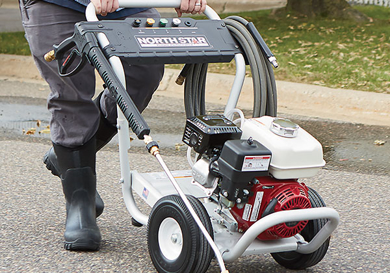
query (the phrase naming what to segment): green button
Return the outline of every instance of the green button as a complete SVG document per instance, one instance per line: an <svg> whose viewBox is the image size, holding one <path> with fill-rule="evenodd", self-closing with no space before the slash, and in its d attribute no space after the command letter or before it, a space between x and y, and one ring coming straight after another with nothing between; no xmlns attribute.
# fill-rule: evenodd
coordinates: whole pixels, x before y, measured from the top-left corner
<svg viewBox="0 0 390 273"><path fill-rule="evenodd" d="M161 18L159 24L160 26L164 27L168 24L168 20L164 18Z"/></svg>

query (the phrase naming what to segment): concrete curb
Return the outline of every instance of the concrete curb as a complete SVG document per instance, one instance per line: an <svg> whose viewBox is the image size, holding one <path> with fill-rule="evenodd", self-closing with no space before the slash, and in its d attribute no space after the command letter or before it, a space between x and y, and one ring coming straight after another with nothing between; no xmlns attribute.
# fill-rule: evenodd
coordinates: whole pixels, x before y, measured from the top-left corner
<svg viewBox="0 0 390 273"><path fill-rule="evenodd" d="M314 85L277 81L278 99L278 111L281 115L285 114L294 115L301 115L310 117L374 125L390 126L390 95L370 92L340 89L333 89ZM37 80L43 82L39 74L31 57L0 54L0 76L11 79L24 80ZM229 75L209 73L207 77L207 88L206 101L224 105L228 98L230 89L235 76ZM171 97L183 98L183 87L176 85L175 80L180 71L171 69L167 69L163 80L156 94ZM238 105L238 108L245 109L252 109L253 99L251 81L249 77L244 84Z"/></svg>

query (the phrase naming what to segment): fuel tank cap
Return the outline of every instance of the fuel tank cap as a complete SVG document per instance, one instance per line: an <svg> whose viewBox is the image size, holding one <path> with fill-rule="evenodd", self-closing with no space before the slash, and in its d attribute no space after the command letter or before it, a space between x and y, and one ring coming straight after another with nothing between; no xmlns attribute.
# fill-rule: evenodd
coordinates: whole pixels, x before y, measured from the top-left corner
<svg viewBox="0 0 390 273"><path fill-rule="evenodd" d="M287 119L281 118L275 118L272 122L270 128L271 131L277 135L284 137L293 138L297 136L299 127L297 124Z"/></svg>

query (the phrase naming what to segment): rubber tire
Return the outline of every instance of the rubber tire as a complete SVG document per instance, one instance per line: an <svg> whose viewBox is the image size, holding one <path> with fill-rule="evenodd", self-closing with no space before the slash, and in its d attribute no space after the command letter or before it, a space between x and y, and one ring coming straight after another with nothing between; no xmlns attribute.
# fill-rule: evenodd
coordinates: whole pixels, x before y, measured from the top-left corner
<svg viewBox="0 0 390 273"><path fill-rule="evenodd" d="M171 195L162 198L154 205L149 218L147 234L148 248L151 259L158 272L194 272L198 273L206 272L214 255L214 253L207 240L200 230L180 196L176 195ZM162 252L159 244L159 240L158 236L161 223L168 218L173 219L179 224L182 237L182 249L176 259L168 259ZM213 230L209 216L205 208L199 200L192 196L187 197L195 211L201 220L206 229L213 239Z"/></svg>
<svg viewBox="0 0 390 273"><path fill-rule="evenodd" d="M329 247L330 237L321 245L321 247L314 252L309 254L303 254L293 251L288 252L270 253L276 262L283 266L287 268L296 270L305 269L309 267L313 266L320 262L324 257ZM300 234L309 242L327 222L327 219L318 219L309 221L305 228L304 228ZM309 188L308 195L310 201L313 208L322 207L326 207L325 203L318 193L313 189Z"/></svg>

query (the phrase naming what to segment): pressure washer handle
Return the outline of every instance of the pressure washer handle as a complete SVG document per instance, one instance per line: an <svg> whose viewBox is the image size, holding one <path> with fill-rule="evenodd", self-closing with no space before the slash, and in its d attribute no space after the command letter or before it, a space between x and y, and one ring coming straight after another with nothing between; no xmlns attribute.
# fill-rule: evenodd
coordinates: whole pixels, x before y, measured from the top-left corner
<svg viewBox="0 0 390 273"><path fill-rule="evenodd" d="M53 45L54 49L44 55L44 59L48 62L55 60L57 61L58 71L59 75L63 77L71 76L77 73L85 64L85 57L81 51L80 53L79 45L76 44L76 39L74 35L62 41L59 45Z"/></svg>
<svg viewBox="0 0 390 273"><path fill-rule="evenodd" d="M142 0L118 0L119 6L125 8L176 8L180 7L181 1L182 0L150 0L146 1Z"/></svg>
<svg viewBox="0 0 390 273"><path fill-rule="evenodd" d="M181 3L181 0L150 0L146 1L140 0L118 0L119 6L121 8L179 8ZM96 11L95 7L92 2L87 6L86 13L86 17L87 21L91 22L92 21L98 21L98 19L96 15Z"/></svg>
<svg viewBox="0 0 390 273"><path fill-rule="evenodd" d="M118 0L119 7L124 8L179 8L181 4L181 0L150 0L146 1L142 0ZM86 17L87 21L98 21L96 14L96 10L92 2L87 6L86 13ZM206 5L206 9L204 13L209 19L216 20L220 19L219 15L210 7Z"/></svg>

